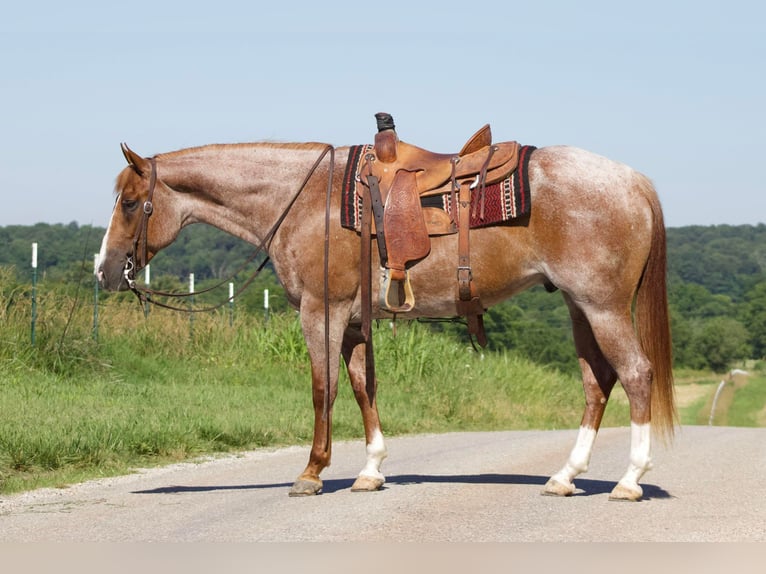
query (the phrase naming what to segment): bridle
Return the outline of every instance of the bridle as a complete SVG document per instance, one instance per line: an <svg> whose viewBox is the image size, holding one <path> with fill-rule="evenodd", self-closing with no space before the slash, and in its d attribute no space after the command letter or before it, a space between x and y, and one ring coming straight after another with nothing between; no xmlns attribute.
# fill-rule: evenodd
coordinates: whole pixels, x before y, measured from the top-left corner
<svg viewBox="0 0 766 574"><path fill-rule="evenodd" d="M149 160L151 167L147 198L142 207L141 219L137 227L133 240L133 247L132 254L128 256L124 267L123 274L130 290L140 296L140 291L136 285L135 276L136 270L142 268L147 264L148 254L148 223L154 209L152 201L156 185L157 177L156 158L152 156ZM140 240L143 248L139 251L139 244ZM134 255L136 259L134 263L133 259Z"/></svg>

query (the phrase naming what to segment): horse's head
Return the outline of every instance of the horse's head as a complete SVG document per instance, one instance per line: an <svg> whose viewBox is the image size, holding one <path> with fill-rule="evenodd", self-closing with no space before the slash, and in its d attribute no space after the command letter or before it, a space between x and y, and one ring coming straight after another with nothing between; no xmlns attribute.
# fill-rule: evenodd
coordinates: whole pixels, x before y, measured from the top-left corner
<svg viewBox="0 0 766 574"><path fill-rule="evenodd" d="M124 290L130 287L136 272L145 266L158 251L172 242L180 229L171 191L158 177L156 159L142 157L122 143L122 151L129 165L118 176L115 191L117 196L111 219L102 243L96 266L96 274L101 287L111 290Z"/></svg>

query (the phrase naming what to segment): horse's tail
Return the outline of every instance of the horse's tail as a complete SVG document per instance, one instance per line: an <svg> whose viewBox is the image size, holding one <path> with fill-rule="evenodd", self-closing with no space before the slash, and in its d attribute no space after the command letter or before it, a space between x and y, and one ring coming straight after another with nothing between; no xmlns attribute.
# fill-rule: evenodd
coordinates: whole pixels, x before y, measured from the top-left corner
<svg viewBox="0 0 766 574"><path fill-rule="evenodd" d="M650 250L641 281L638 288L635 304L635 319L640 345L652 365L653 377L651 392L651 420L653 430L657 436L664 440L671 439L678 419L675 404L672 364L672 345L669 316L666 280L666 233L661 206L653 185L647 178L639 175L639 185L652 210L652 234Z"/></svg>

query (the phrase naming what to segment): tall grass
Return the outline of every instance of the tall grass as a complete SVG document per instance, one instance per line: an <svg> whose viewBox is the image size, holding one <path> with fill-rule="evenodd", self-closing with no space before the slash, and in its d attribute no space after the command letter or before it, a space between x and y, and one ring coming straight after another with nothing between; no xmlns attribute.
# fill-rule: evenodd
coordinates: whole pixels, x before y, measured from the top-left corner
<svg viewBox="0 0 766 574"><path fill-rule="evenodd" d="M729 411L728 424L732 426L761 427L766 425L766 376L750 377L747 385L737 391Z"/></svg>
<svg viewBox="0 0 766 574"><path fill-rule="evenodd" d="M2 318L0 357L0 493L124 472L133 467L182 460L204 454L266 446L307 443L311 440L313 424L310 371L297 315L293 312L269 317L236 315L231 327L226 312L195 315L192 325L188 314L155 309L146 317L141 306L128 296L109 296L100 304L98 338L93 337L93 307L88 298L40 290L36 345L29 344L30 306L28 293L0 273L0 311ZM577 427L584 399L578 380L527 362L510 353L481 354L417 323L397 323L396 332L384 321L374 331L379 383L379 407L386 434L475 430ZM344 374L333 414L335 439L363 438L363 431L358 409ZM627 406L610 404L604 424L628 424Z"/></svg>

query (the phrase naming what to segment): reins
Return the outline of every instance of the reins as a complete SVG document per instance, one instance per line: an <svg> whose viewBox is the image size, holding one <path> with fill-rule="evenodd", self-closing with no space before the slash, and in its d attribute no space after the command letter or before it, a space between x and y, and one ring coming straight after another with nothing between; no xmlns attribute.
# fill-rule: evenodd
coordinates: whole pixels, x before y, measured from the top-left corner
<svg viewBox="0 0 766 574"><path fill-rule="evenodd" d="M255 253L230 277L233 277L262 252L268 254L265 259L235 295L239 294L252 283L269 260L268 250L275 235L291 209L325 157L330 153L330 165L326 192L325 211L324 256L324 312L325 388L322 419L327 424L325 449L329 451L330 439L330 343L329 263L330 223L330 208L335 158L335 147L326 144L282 213L257 247ZM151 169L148 194L143 209L141 220L137 228L133 243L133 252L136 257L136 263L128 256L123 273L130 289L142 302L148 302L166 309L185 312L205 312L214 310L231 301L232 295L217 305L205 308L189 309L161 303L151 298L152 295L180 298L208 292L226 283L227 279L214 286L204 290L188 293L166 292L139 287L135 280L135 266L146 266L148 256L147 235L149 218L154 211L152 201L157 179L156 157L150 158ZM143 244L139 252L139 242ZM137 257L141 251L142 259Z"/></svg>
<svg viewBox="0 0 766 574"><path fill-rule="evenodd" d="M200 313L213 311L221 307L243 292L257 277L269 261L268 248L274 236L288 214L290 210L327 153L331 153L331 166L328 184L328 198L332 182L332 175L334 164L334 148L328 144L312 166L282 213L257 247L254 253L249 257L228 277L208 288L190 292L179 292L156 290L139 286L135 279L135 270L146 265L148 256L147 237L148 221L154 210L152 200L157 179L156 157L149 158L151 169L147 199L144 203L141 218L133 242L133 253L136 259L134 263L133 257L128 257L123 273L130 289L140 300L162 308L182 312ZM236 292L219 303L208 307L192 308L176 306L158 301L153 297L164 297L182 299L210 292L224 285L240 273L262 253L266 253L266 257Z"/></svg>
<svg viewBox="0 0 766 574"><path fill-rule="evenodd" d="M186 308L169 304L156 300L151 296L157 296L179 298L191 297L209 292L221 287L232 279L247 265L257 258L261 251L260 247L255 253L251 256L240 266L239 270L231 274L228 278L223 280L215 285L198 291L188 292L170 292L136 287L133 291L142 303L149 303L158 307L174 311L193 313L198 313L211 312L220 308L237 297L250 286L271 259L267 256L245 281L241 286L228 297L222 301L213 305L205 307Z"/></svg>

